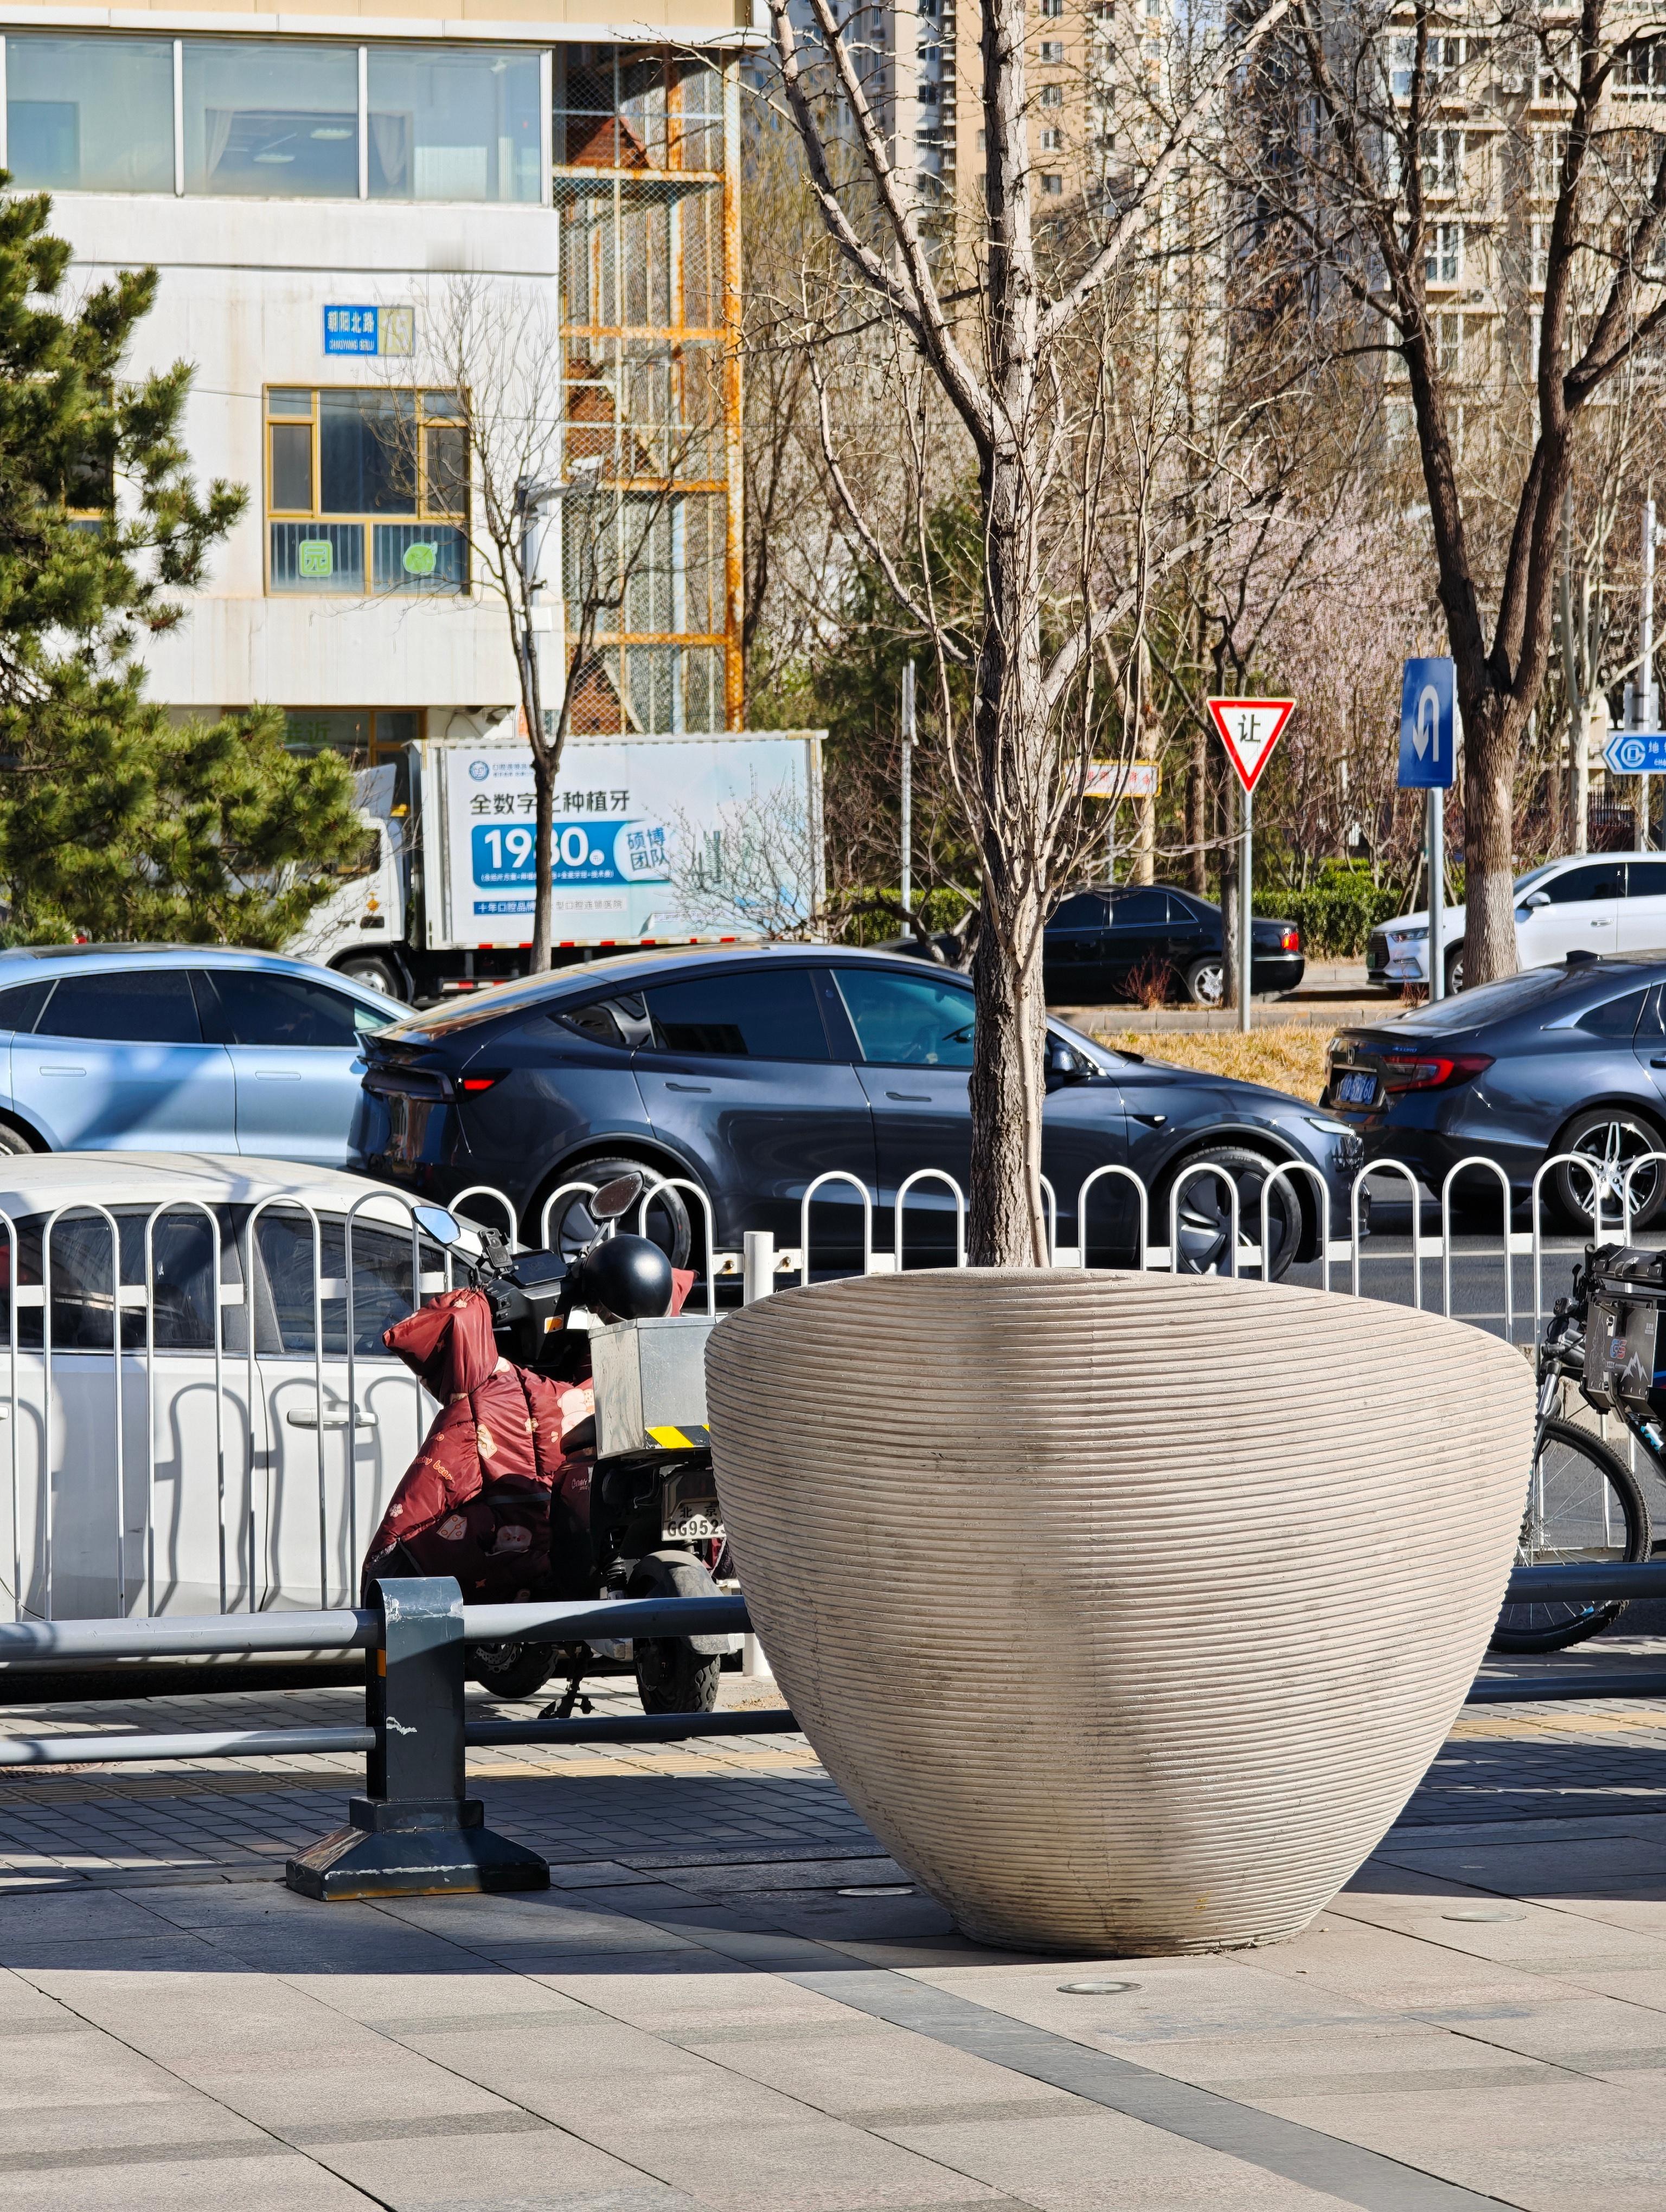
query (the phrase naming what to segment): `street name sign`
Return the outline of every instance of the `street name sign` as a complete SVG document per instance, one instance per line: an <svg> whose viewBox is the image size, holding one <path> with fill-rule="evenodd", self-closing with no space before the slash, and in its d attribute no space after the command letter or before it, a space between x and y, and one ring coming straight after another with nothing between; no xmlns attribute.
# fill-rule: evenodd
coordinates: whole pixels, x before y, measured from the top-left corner
<svg viewBox="0 0 1666 2212"><path fill-rule="evenodd" d="M1398 785L1401 789L1450 790L1455 779L1458 732L1455 663L1450 657L1408 658L1404 663L1398 761Z"/></svg>
<svg viewBox="0 0 1666 2212"><path fill-rule="evenodd" d="M1621 775L1645 775L1666 773L1666 732L1639 731L1620 731L1612 737L1604 750L1604 762L1611 773Z"/></svg>
<svg viewBox="0 0 1666 2212"><path fill-rule="evenodd" d="M1246 793L1252 793L1294 708L1294 699L1256 700L1210 697L1206 703L1219 738Z"/></svg>
<svg viewBox="0 0 1666 2212"><path fill-rule="evenodd" d="M1158 796L1160 789L1159 763L1149 761L1135 761L1128 763L1098 762L1091 763L1083 796L1095 799L1151 799Z"/></svg>

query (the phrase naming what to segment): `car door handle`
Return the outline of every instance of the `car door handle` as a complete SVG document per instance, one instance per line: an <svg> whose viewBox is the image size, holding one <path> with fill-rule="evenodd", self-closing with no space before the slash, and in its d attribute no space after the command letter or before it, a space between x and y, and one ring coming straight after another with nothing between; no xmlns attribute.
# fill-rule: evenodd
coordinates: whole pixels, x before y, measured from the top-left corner
<svg viewBox="0 0 1666 2212"><path fill-rule="evenodd" d="M298 1081L301 1079L298 1071L289 1071L256 1070L258 1080Z"/></svg>
<svg viewBox="0 0 1666 2212"><path fill-rule="evenodd" d="M889 1099L910 1103L932 1103L932 1094L915 1094L888 1090L885 1095Z"/></svg>
<svg viewBox="0 0 1666 2212"><path fill-rule="evenodd" d="M1654 1068L1666 1068L1666 1057L1657 1056L1651 1057L1649 1064Z"/></svg>
<svg viewBox="0 0 1666 2212"><path fill-rule="evenodd" d="M88 1071L83 1066L59 1065L50 1065L39 1067L40 1075L50 1077L84 1077Z"/></svg>
<svg viewBox="0 0 1666 2212"><path fill-rule="evenodd" d="M680 1083L668 1079L666 1086L668 1091L687 1093L709 1094L712 1087L708 1085Z"/></svg>

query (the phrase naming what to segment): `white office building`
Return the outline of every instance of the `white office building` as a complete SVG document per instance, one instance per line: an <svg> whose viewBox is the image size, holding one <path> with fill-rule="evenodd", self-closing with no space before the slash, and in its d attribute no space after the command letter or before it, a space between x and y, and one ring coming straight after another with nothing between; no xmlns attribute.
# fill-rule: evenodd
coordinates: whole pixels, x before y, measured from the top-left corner
<svg viewBox="0 0 1666 2212"><path fill-rule="evenodd" d="M5 161L15 186L53 194L52 228L72 243L77 287L120 267L158 266L159 304L139 331L135 371L186 360L195 369L185 434L196 474L245 484L250 501L178 630L146 644L150 696L193 714L268 702L286 710L292 738L374 758L413 738L513 731L519 693L508 624L460 526L471 496L453 392L430 382L429 334L465 285L511 320L530 304L559 329L558 408L571 425L643 423L634 449L651 457L696 383L723 396L709 434L682 441L679 481L654 512L664 559L603 624L581 727L713 730L739 726L739 372L731 352L739 277L737 18L717 0L653 0L650 27L564 20L553 0L494 0L477 15L406 0L383 12L332 13L342 0L302 0L277 15L220 8L0 6ZM563 646L560 576L551 573L550 647ZM563 467L584 450L569 434Z"/></svg>

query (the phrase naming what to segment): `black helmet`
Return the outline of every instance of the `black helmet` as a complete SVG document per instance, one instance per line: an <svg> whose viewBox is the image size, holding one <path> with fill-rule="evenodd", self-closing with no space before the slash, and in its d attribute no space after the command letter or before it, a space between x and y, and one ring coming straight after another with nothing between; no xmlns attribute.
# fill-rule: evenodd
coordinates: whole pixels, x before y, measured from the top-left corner
<svg viewBox="0 0 1666 2212"><path fill-rule="evenodd" d="M671 1262L663 1250L648 1238L617 1233L588 1254L578 1267L577 1291L586 1306L611 1319L638 1319L664 1316L670 1310L674 1288Z"/></svg>

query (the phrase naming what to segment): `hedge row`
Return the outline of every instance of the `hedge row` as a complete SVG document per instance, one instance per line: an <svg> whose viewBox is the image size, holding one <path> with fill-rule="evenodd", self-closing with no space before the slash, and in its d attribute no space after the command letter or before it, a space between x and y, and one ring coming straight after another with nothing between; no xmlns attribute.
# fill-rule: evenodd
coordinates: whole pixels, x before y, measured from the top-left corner
<svg viewBox="0 0 1666 2212"><path fill-rule="evenodd" d="M1357 957L1364 955L1371 930L1382 921L1407 910L1404 886L1373 883L1366 869L1327 868L1315 882L1302 889L1257 890L1254 901L1257 913L1294 920L1302 933L1304 948L1310 957Z"/></svg>

